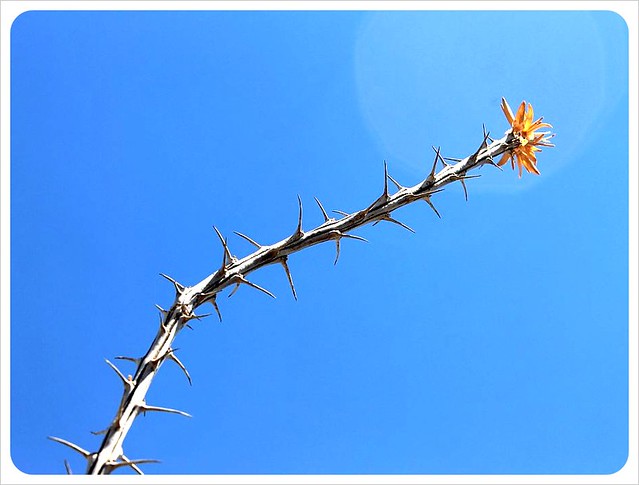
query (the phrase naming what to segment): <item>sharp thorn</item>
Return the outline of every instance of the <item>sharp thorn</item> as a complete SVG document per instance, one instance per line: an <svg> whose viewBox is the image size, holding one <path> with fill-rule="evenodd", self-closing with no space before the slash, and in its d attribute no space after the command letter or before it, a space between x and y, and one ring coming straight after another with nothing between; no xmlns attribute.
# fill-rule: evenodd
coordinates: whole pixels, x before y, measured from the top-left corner
<svg viewBox="0 0 639 485"><path fill-rule="evenodd" d="M117 356L113 358L119 360L125 360L130 361L135 363L136 365L140 363L141 359L140 358L136 358L124 356Z"/></svg>
<svg viewBox="0 0 639 485"><path fill-rule="evenodd" d="M164 278L173 283L177 293L180 294L184 291L185 287L185 286L179 283L174 279L167 275L163 273L160 273L160 276L164 277Z"/></svg>
<svg viewBox="0 0 639 485"><path fill-rule="evenodd" d="M379 197L369 206L364 211L369 212L379 207L388 202L389 196L385 193Z"/></svg>
<svg viewBox="0 0 639 485"><path fill-rule="evenodd" d="M300 198L299 194L297 195L299 211L298 216L298 221L296 229L293 235L292 236L293 239L298 239L302 237L303 235L302 223L303 213L303 209L301 197Z"/></svg>
<svg viewBox="0 0 639 485"><path fill-rule="evenodd" d="M116 366L107 359L105 359L105 361L116 373L120 378L127 389L128 389L132 386L132 382L125 377Z"/></svg>
<svg viewBox="0 0 639 485"><path fill-rule="evenodd" d="M129 466L139 475L144 475L144 474L140 468L133 462L132 462L123 454L119 457L123 460L129 463Z"/></svg>
<svg viewBox="0 0 639 485"><path fill-rule="evenodd" d="M64 464L67 475L71 475L73 474L69 463L65 458L64 463Z"/></svg>
<svg viewBox="0 0 639 485"><path fill-rule="evenodd" d="M199 315L193 314L189 315L188 318L189 320L192 319L200 320L207 317L212 315L212 313L207 313L205 314Z"/></svg>
<svg viewBox="0 0 639 485"><path fill-rule="evenodd" d="M222 322L222 316L219 308L217 304L216 299L214 296L210 301L214 307L215 310L218 316L220 322Z"/></svg>
<svg viewBox="0 0 639 485"><path fill-rule="evenodd" d="M486 139L487 141L489 134L485 131L485 127L484 129L484 134L483 139L479 147L475 153L469 157L469 164L472 164L471 165L475 163L482 149L483 149L487 146Z"/></svg>
<svg viewBox="0 0 639 485"><path fill-rule="evenodd" d="M235 234L241 237L259 249L263 247L258 243L249 237L237 231L234 231Z"/></svg>
<svg viewBox="0 0 639 485"><path fill-rule="evenodd" d="M435 153L436 153L432 168L426 180L427 182L431 182L435 180L435 174L437 163L439 160L440 156L439 152L440 148L436 148L438 149L435 149Z"/></svg>
<svg viewBox="0 0 639 485"><path fill-rule="evenodd" d="M341 215L345 217L349 217L350 215L349 213L339 210L335 210L331 211Z"/></svg>
<svg viewBox="0 0 639 485"><path fill-rule="evenodd" d="M161 305L156 304L155 303L155 307L164 315L165 315L169 312L160 306Z"/></svg>
<svg viewBox="0 0 639 485"><path fill-rule="evenodd" d="M186 323L183 325L185 326L191 330L193 330L193 328L190 324Z"/></svg>
<svg viewBox="0 0 639 485"><path fill-rule="evenodd" d="M501 171L503 171L503 168L494 162L493 158L492 157L488 157L487 161L483 163L486 164L491 165L495 167ZM512 160L511 161L512 163Z"/></svg>
<svg viewBox="0 0 639 485"><path fill-rule="evenodd" d="M462 160L463 159L451 157L442 157L446 160L454 162L461 162Z"/></svg>
<svg viewBox="0 0 639 485"><path fill-rule="evenodd" d="M485 140L489 140L491 143L495 141L494 140L493 138L489 136L489 132L487 132L484 124L482 122L482 127L484 138Z"/></svg>
<svg viewBox="0 0 639 485"><path fill-rule="evenodd" d="M405 188L394 179L393 177L388 174L387 175L388 179L395 185L398 190L401 190Z"/></svg>
<svg viewBox="0 0 639 485"><path fill-rule="evenodd" d="M130 467L133 465L149 463L160 463L160 460L146 459L137 459L139 460L134 460L120 461L116 462L114 461L110 461L105 464L105 468L106 467L111 471L121 467L126 466Z"/></svg>
<svg viewBox="0 0 639 485"><path fill-rule="evenodd" d="M384 160L384 181L383 198L387 200L389 196L388 191L388 179L389 175L388 174L388 170L386 160Z"/></svg>
<svg viewBox="0 0 639 485"><path fill-rule="evenodd" d="M383 193L371 204L364 211L369 212L387 203L390 198L388 191L388 173L387 164L384 160L384 184Z"/></svg>
<svg viewBox="0 0 639 485"><path fill-rule="evenodd" d="M295 300L297 301L297 296L290 271L287 262L288 257L284 256L280 261L286 273L287 278L293 294Z"/></svg>
<svg viewBox="0 0 639 485"><path fill-rule="evenodd" d="M183 363L180 361L174 353L176 349L171 349L167 354L167 358L171 360L177 364L184 373L190 385L192 385L192 380L190 375Z"/></svg>
<svg viewBox="0 0 639 485"><path fill-rule="evenodd" d="M335 266L339 260L340 252L340 241L342 238L353 239L368 242L365 238L356 235L345 233L340 232L342 231L335 230L330 232L335 240L336 244L336 257L334 263Z"/></svg>
<svg viewBox="0 0 639 485"><path fill-rule="evenodd" d="M446 189L445 188L441 188L439 189L431 190L427 191L425 195L429 197L437 193L442 192Z"/></svg>
<svg viewBox="0 0 639 485"><path fill-rule="evenodd" d="M441 220L441 216L440 214L437 210L433 204L430 200L429 196L427 196L423 198L437 215Z"/></svg>
<svg viewBox="0 0 639 485"><path fill-rule="evenodd" d="M242 284L243 283L264 293L272 297L272 298L276 298L274 294L258 285L249 281L241 275L236 276Z"/></svg>
<svg viewBox="0 0 639 485"><path fill-rule="evenodd" d="M231 291L228 296L228 298L232 297L236 292L239 289L240 283L236 283L236 285Z"/></svg>
<svg viewBox="0 0 639 485"><path fill-rule="evenodd" d="M146 404L138 406L138 410L142 412L151 412L149 411L158 412L163 412L177 414L187 417L192 417L191 415L185 412L176 409L168 408L157 406L152 406Z"/></svg>
<svg viewBox="0 0 639 485"><path fill-rule="evenodd" d="M395 224L396 224L409 231L413 233L415 233L415 232L412 228L401 222L389 216L388 216L382 219Z"/></svg>
<svg viewBox="0 0 639 485"><path fill-rule="evenodd" d="M101 435L106 434L106 433L109 429L110 428L105 428L105 429L98 431L90 431L91 434L97 436Z"/></svg>
<svg viewBox="0 0 639 485"><path fill-rule="evenodd" d="M464 179L463 177L459 179L462 185L464 192L466 202L467 200L468 202L468 195L467 188L464 181Z"/></svg>
<svg viewBox="0 0 639 485"><path fill-rule="evenodd" d="M341 236L341 237L349 239L359 240L365 242L369 242L368 240L360 236L355 235L346 233L342 233Z"/></svg>
<svg viewBox="0 0 639 485"><path fill-rule="evenodd" d="M481 146L480 144L480 149L482 149L486 147L487 145L487 140L490 139L489 132L487 132L484 124L482 123L483 136L483 140Z"/></svg>
<svg viewBox="0 0 639 485"><path fill-rule="evenodd" d="M75 444L69 441L59 438L51 436L48 436L48 439L57 442L66 446L70 448L84 456L86 459L90 459L91 455L91 453Z"/></svg>
<svg viewBox="0 0 639 485"><path fill-rule="evenodd" d="M322 213L324 220L324 222L328 222L330 220L328 216L326 211L320 201L317 197L314 197L315 200L318 206Z"/></svg>
<svg viewBox="0 0 639 485"><path fill-rule="evenodd" d="M202 303L209 302L214 306L220 322L222 321L222 317L218 306L216 301L216 297L217 293L215 292L210 292L208 293L202 293L201 298L202 296Z"/></svg>
<svg viewBox="0 0 639 485"><path fill-rule="evenodd" d="M224 253L222 265L222 269L226 268L227 263L231 263L235 261L236 258L233 257L230 251L226 240L219 231L216 226L213 226L214 229L223 246Z"/></svg>
<svg viewBox="0 0 639 485"><path fill-rule="evenodd" d="M224 238L221 233L214 224L213 226L212 226L217 235L221 242L224 247L226 248L226 243Z"/></svg>
<svg viewBox="0 0 639 485"><path fill-rule="evenodd" d="M435 146L432 146L432 149L435 151L436 155L436 159L439 159L441 162L444 168L448 166L450 165L446 163L445 158L441 156L440 151L441 147L435 148Z"/></svg>

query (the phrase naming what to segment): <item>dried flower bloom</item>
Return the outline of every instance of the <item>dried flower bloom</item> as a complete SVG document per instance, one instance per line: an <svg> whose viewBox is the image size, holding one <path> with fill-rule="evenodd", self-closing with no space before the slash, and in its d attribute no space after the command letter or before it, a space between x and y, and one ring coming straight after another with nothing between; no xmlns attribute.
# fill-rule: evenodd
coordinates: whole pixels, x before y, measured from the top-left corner
<svg viewBox="0 0 639 485"><path fill-rule="evenodd" d="M552 128L550 124L541 122L543 118L538 119L533 122L534 113L532 105L529 102L526 110L526 102L523 100L514 116L506 100L502 96L501 108L511 126L510 130L519 142L519 146L505 153L498 163L499 166L503 165L510 160L513 170L516 162L517 164L520 178L522 174L522 167L526 169L529 173L540 174L536 166L537 162L535 152L542 150L538 146L546 146L550 147L555 146L548 141L553 135L547 132L536 133L536 130L547 127Z"/></svg>

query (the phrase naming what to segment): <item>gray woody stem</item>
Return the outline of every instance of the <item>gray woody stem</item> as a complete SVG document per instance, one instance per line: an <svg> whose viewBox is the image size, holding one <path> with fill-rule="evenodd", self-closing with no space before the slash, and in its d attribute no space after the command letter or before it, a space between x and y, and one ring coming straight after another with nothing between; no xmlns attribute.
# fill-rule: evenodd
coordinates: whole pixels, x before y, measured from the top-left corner
<svg viewBox="0 0 639 485"><path fill-rule="evenodd" d="M260 268L272 264L281 264L285 271L294 296L297 297L287 262L289 255L320 243L334 241L336 245L336 264L340 250L340 241L344 238L365 240L349 232L370 223L376 224L381 221L393 222L412 231L410 228L392 217L393 211L416 201L423 200L440 216L430 199L446 185L458 181L462 183L466 195L465 180L474 177L466 174L471 170L487 164L495 165L494 158L519 146L519 142L510 129L503 138L493 142L485 131L482 143L477 151L464 159L444 159L436 148L432 170L424 180L412 187L403 187L389 175L385 164L384 187L382 195L366 208L351 214L335 211L343 217L338 219L330 218L321 203L316 199L325 222L312 230L304 231L302 227L302 205L298 195L299 213L296 229L291 236L271 245L261 245L243 234L236 233L258 248L255 252L239 260L231 254L226 241L215 227L216 232L222 242L224 252L220 268L192 287L184 286L166 275L162 275L174 284L176 292L175 300L169 310L160 309L161 313L159 329L146 354L141 358L119 357L137 363L136 375L125 377L111 362L106 361L114 370L123 384L124 389L122 399L112 422L107 429L99 433L105 435L98 451L91 453L70 442L54 437L49 438L75 450L84 456L88 461L87 474L108 474L119 467L128 466L141 474L138 464L152 462L156 460L129 460L123 453L123 442L135 419L141 413L156 411L190 415L178 410L148 405L144 400L153 380L163 362L168 359L176 362L185 373L190 383L190 377L186 369L174 354L173 342L178 333L193 319L198 319L202 317L194 314L195 309L206 302L212 303L221 321L221 316L216 301L217 293L230 286L234 286L231 295L242 283L272 296L270 292L246 279L247 275ZM390 195L388 188L389 179L398 190ZM439 172L434 173L439 162L444 166ZM446 160L455 161L451 165Z"/></svg>

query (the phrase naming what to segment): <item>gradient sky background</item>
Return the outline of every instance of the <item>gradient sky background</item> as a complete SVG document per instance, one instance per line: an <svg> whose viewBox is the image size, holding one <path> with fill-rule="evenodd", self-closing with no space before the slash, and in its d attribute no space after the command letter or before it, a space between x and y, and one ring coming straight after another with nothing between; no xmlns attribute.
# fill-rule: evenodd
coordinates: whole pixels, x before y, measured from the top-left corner
<svg viewBox="0 0 639 485"><path fill-rule="evenodd" d="M158 458L162 464L144 466L145 473L254 474L613 473L625 464L628 444L628 145L627 28L621 17L609 12L28 12L16 19L11 32L11 309L11 458L25 473L63 473L66 457L76 473L84 470L84 459L45 437L58 435L94 452L102 438L89 434L109 425L121 397L121 384L103 360L118 355L142 356L155 334L159 318L153 304L171 305L174 289L157 274L163 272L190 286L218 268L222 251L211 225L221 228L238 257L250 253L251 245L231 234L234 229L265 243L278 241L294 231L299 193L305 205L305 229L322 223L312 196L320 198L327 209L356 210L367 206L382 190L384 158L394 179L411 186L427 175L437 144L446 156L466 157L480 144L482 122L498 137L508 128L498 104L503 95L514 108L524 98L554 126L556 147L539 154L540 177L484 167L481 178L468 182L469 202L458 184L432 198L444 219L420 203L395 213L416 235L388 223L357 231L371 242L343 241L340 263L333 267L334 246L318 246L293 256L289 262L299 297L296 303L279 266L254 272L252 280L277 294L276 300L244 286L230 299L219 297L224 323L211 316L178 336L179 355L194 379L192 388L174 364L164 365L148 396L148 403L187 410L194 418L157 414L138 418L123 448L129 458ZM120 363L125 374L134 372L132 363Z"/></svg>

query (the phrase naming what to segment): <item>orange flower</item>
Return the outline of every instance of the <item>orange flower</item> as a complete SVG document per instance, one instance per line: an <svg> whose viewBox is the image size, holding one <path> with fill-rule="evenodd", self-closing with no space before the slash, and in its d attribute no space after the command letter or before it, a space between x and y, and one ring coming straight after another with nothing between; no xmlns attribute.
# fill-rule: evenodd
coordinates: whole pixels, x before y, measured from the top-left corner
<svg viewBox="0 0 639 485"><path fill-rule="evenodd" d="M519 143L518 147L505 153L498 163L498 166L505 165L510 159L513 170L516 162L518 166L520 179L522 174L522 167L526 169L529 173L540 174L536 166L537 162L535 152L541 151L540 146L554 147L549 141L553 135L547 132L535 133L538 129L546 127L553 128L550 124L542 122L542 117L533 122L534 114L532 105L529 102L526 110L526 102L523 100L514 116L506 100L502 96L501 105L502 110L511 126L512 131Z"/></svg>

